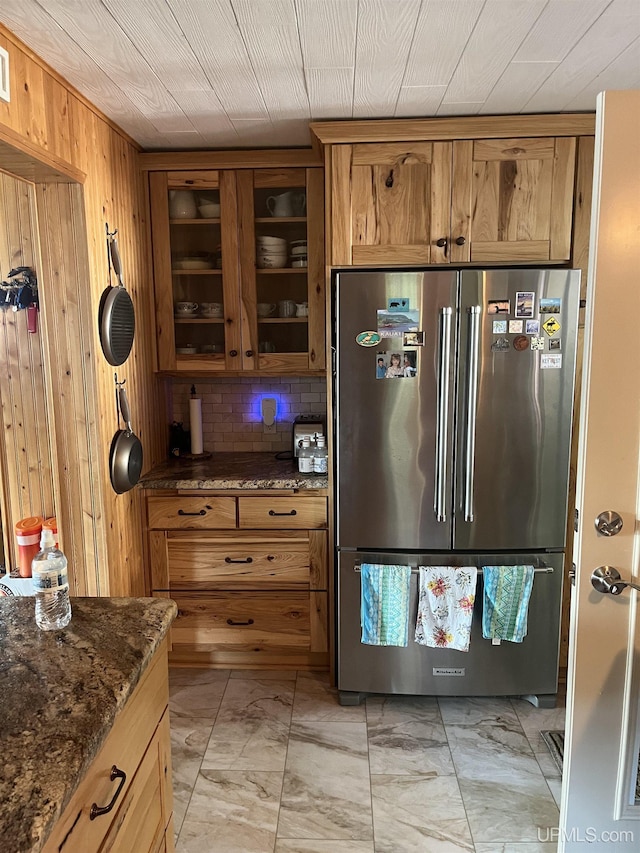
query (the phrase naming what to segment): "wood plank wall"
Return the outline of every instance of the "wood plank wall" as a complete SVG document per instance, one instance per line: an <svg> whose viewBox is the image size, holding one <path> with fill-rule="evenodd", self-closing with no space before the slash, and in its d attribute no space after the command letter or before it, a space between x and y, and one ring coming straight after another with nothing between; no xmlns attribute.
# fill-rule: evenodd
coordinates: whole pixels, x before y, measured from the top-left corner
<svg viewBox="0 0 640 853"><path fill-rule="evenodd" d="M110 487L108 461L111 439L117 427L113 370L103 357L98 337L97 320L100 296L109 282L104 223L118 230L126 286L132 296L136 311L136 338L131 356L117 371L120 379L126 379L134 429L143 442L145 470L164 459L166 450L160 388L153 373L154 361L153 299L146 217L146 197L135 144L14 36L0 26L0 45L9 52L11 102L0 102L0 169L27 177L35 183L41 258L39 274L43 295L45 354L51 365L51 413L55 438L53 447L62 531L66 549L72 551L71 568L78 594L144 595L142 496L137 489L117 497Z"/></svg>
<svg viewBox="0 0 640 853"><path fill-rule="evenodd" d="M21 518L33 515L51 516L55 513L52 456L49 443L50 423L45 384L43 332L41 323L35 335L28 333L26 311L0 310L0 405L2 412L2 434L0 438L0 463L2 470L3 494L2 514L7 566L16 567L15 540L12 523ZM34 191L31 184L0 173L0 276L4 281L12 268L20 266L37 267L37 236Z"/></svg>

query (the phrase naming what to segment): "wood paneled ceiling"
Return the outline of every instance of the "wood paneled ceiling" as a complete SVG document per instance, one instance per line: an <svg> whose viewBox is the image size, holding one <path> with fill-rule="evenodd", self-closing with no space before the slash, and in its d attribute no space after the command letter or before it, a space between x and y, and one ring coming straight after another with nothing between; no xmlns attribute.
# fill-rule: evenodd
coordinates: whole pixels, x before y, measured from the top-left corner
<svg viewBox="0 0 640 853"><path fill-rule="evenodd" d="M410 117L593 110L599 90L640 88L640 0L1 0L0 20L13 32L146 149L287 146L309 145L308 122L313 119Z"/></svg>

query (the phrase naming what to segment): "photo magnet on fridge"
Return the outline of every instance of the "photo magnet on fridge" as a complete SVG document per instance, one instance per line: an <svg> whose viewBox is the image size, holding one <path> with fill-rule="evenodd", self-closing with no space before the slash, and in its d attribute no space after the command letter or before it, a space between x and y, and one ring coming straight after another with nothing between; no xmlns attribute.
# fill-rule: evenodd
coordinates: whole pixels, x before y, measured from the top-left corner
<svg viewBox="0 0 640 853"><path fill-rule="evenodd" d="M535 292L516 292L516 303L515 316L518 318L531 318L534 316L535 296Z"/></svg>
<svg viewBox="0 0 640 853"><path fill-rule="evenodd" d="M417 351L405 351L403 352L393 352L389 353L378 352L376 362L376 379L414 378L417 374Z"/></svg>
<svg viewBox="0 0 640 853"><path fill-rule="evenodd" d="M417 332L406 332L404 335L404 346L424 346L424 336L425 334L422 330Z"/></svg>
<svg viewBox="0 0 640 853"><path fill-rule="evenodd" d="M544 350L544 337L532 336L530 339L530 344L531 350L537 351Z"/></svg>
<svg viewBox="0 0 640 853"><path fill-rule="evenodd" d="M419 311L415 310L397 311L377 310L377 315L378 333L385 338L403 337L405 332L417 332L419 329Z"/></svg>
<svg viewBox="0 0 640 853"><path fill-rule="evenodd" d="M533 335L538 336L540 332L540 324L538 320L527 320L525 327L525 333L528 335Z"/></svg>
<svg viewBox="0 0 640 853"><path fill-rule="evenodd" d="M507 320L494 320L492 324L492 330L494 334L505 334L507 331Z"/></svg>
<svg viewBox="0 0 640 853"><path fill-rule="evenodd" d="M549 340L549 349L550 351L554 350L557 351L561 350L561 338L553 338Z"/></svg>
<svg viewBox="0 0 640 853"><path fill-rule="evenodd" d="M510 348L510 343L508 339L503 337L501 337L494 340L491 346L491 352L507 352Z"/></svg>
<svg viewBox="0 0 640 853"><path fill-rule="evenodd" d="M489 300L487 304L487 312L489 315L500 314L510 314L510 300Z"/></svg>
<svg viewBox="0 0 640 853"><path fill-rule="evenodd" d="M523 320L509 320L508 328L509 334L521 334L523 331Z"/></svg>
<svg viewBox="0 0 640 853"><path fill-rule="evenodd" d="M529 338L524 335L517 335L513 341L513 347L518 351L524 351L529 349Z"/></svg>
<svg viewBox="0 0 640 853"><path fill-rule="evenodd" d="M559 298L541 298L539 304L539 314L559 314L561 311L561 306L562 300Z"/></svg>
<svg viewBox="0 0 640 853"><path fill-rule="evenodd" d="M562 355L550 355L546 354L541 356L540 363L541 369L560 369L562 366Z"/></svg>

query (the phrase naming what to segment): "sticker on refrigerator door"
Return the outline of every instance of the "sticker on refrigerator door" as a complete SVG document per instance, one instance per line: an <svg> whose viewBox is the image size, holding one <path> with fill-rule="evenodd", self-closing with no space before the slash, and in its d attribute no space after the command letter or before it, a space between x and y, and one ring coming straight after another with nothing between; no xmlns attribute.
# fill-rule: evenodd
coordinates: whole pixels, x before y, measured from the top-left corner
<svg viewBox="0 0 640 853"><path fill-rule="evenodd" d="M561 328L560 324L556 318L552 316L541 325L547 335L550 337L557 333Z"/></svg>
<svg viewBox="0 0 640 853"><path fill-rule="evenodd" d="M511 347L510 343L508 339L503 337L501 337L494 340L491 346L491 352L503 352L508 351Z"/></svg>
<svg viewBox="0 0 640 853"><path fill-rule="evenodd" d="M355 340L358 345L365 347L371 347L379 345L381 341L381 335L376 331L363 331L356 335Z"/></svg>
<svg viewBox="0 0 640 853"><path fill-rule="evenodd" d="M559 314L561 311L561 306L562 300L559 298L541 298L539 304L539 314Z"/></svg>
<svg viewBox="0 0 640 853"><path fill-rule="evenodd" d="M491 315L500 314L510 314L510 300L489 300L487 304L487 314Z"/></svg>
<svg viewBox="0 0 640 853"><path fill-rule="evenodd" d="M561 351L561 338L553 338L549 340L549 351Z"/></svg>
<svg viewBox="0 0 640 853"><path fill-rule="evenodd" d="M410 301L408 298L396 297L390 297L387 302L387 311L392 312L404 311L409 310L410 306Z"/></svg>
<svg viewBox="0 0 640 853"><path fill-rule="evenodd" d="M515 350L520 351L524 351L529 349L529 338L524 335L517 335L513 341L513 346Z"/></svg>
<svg viewBox="0 0 640 853"><path fill-rule="evenodd" d="M403 342L405 347L410 346L424 346L424 331L419 331L417 332L408 332L404 333L404 340Z"/></svg>
<svg viewBox="0 0 640 853"><path fill-rule="evenodd" d="M492 323L492 328L493 334L503 334L507 333L507 320L494 320Z"/></svg>
<svg viewBox="0 0 640 853"><path fill-rule="evenodd" d="M525 326L525 333L528 335L533 335L538 336L540 333L540 324L538 320L527 320Z"/></svg>
<svg viewBox="0 0 640 853"><path fill-rule="evenodd" d="M378 334L385 338L403 337L405 332L417 332L419 329L419 310L413 310L394 311L382 310L377 310L377 316Z"/></svg>
<svg viewBox="0 0 640 853"><path fill-rule="evenodd" d="M560 369L562 366L562 355L560 354L557 355L543 354L540 360L540 369Z"/></svg>
<svg viewBox="0 0 640 853"><path fill-rule="evenodd" d="M530 339L530 344L531 350L537 351L544 350L544 338L537 336L532 336Z"/></svg>
<svg viewBox="0 0 640 853"><path fill-rule="evenodd" d="M535 292L516 292L516 303L515 316L518 318L531 318L534 316L535 298Z"/></svg>
<svg viewBox="0 0 640 853"><path fill-rule="evenodd" d="M523 320L509 320L508 327L508 332L511 334L521 334L523 331Z"/></svg>

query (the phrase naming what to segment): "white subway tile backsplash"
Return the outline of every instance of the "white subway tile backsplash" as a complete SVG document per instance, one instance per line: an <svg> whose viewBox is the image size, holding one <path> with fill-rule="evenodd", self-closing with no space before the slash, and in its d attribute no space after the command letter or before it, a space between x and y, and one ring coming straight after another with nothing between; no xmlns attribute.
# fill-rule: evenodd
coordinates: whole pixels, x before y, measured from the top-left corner
<svg viewBox="0 0 640 853"><path fill-rule="evenodd" d="M324 378L308 377L264 378L246 377L248 378L195 380L197 393L202 399L203 435L204 450L213 452L254 451L276 452L290 449L293 420L299 415L316 415L326 419L326 386ZM171 392L168 397L173 401L173 420L183 423L189 429L189 399L193 381L176 379L171 381ZM275 396L277 400L277 420L275 433L264 433L261 419L260 402L263 396Z"/></svg>

